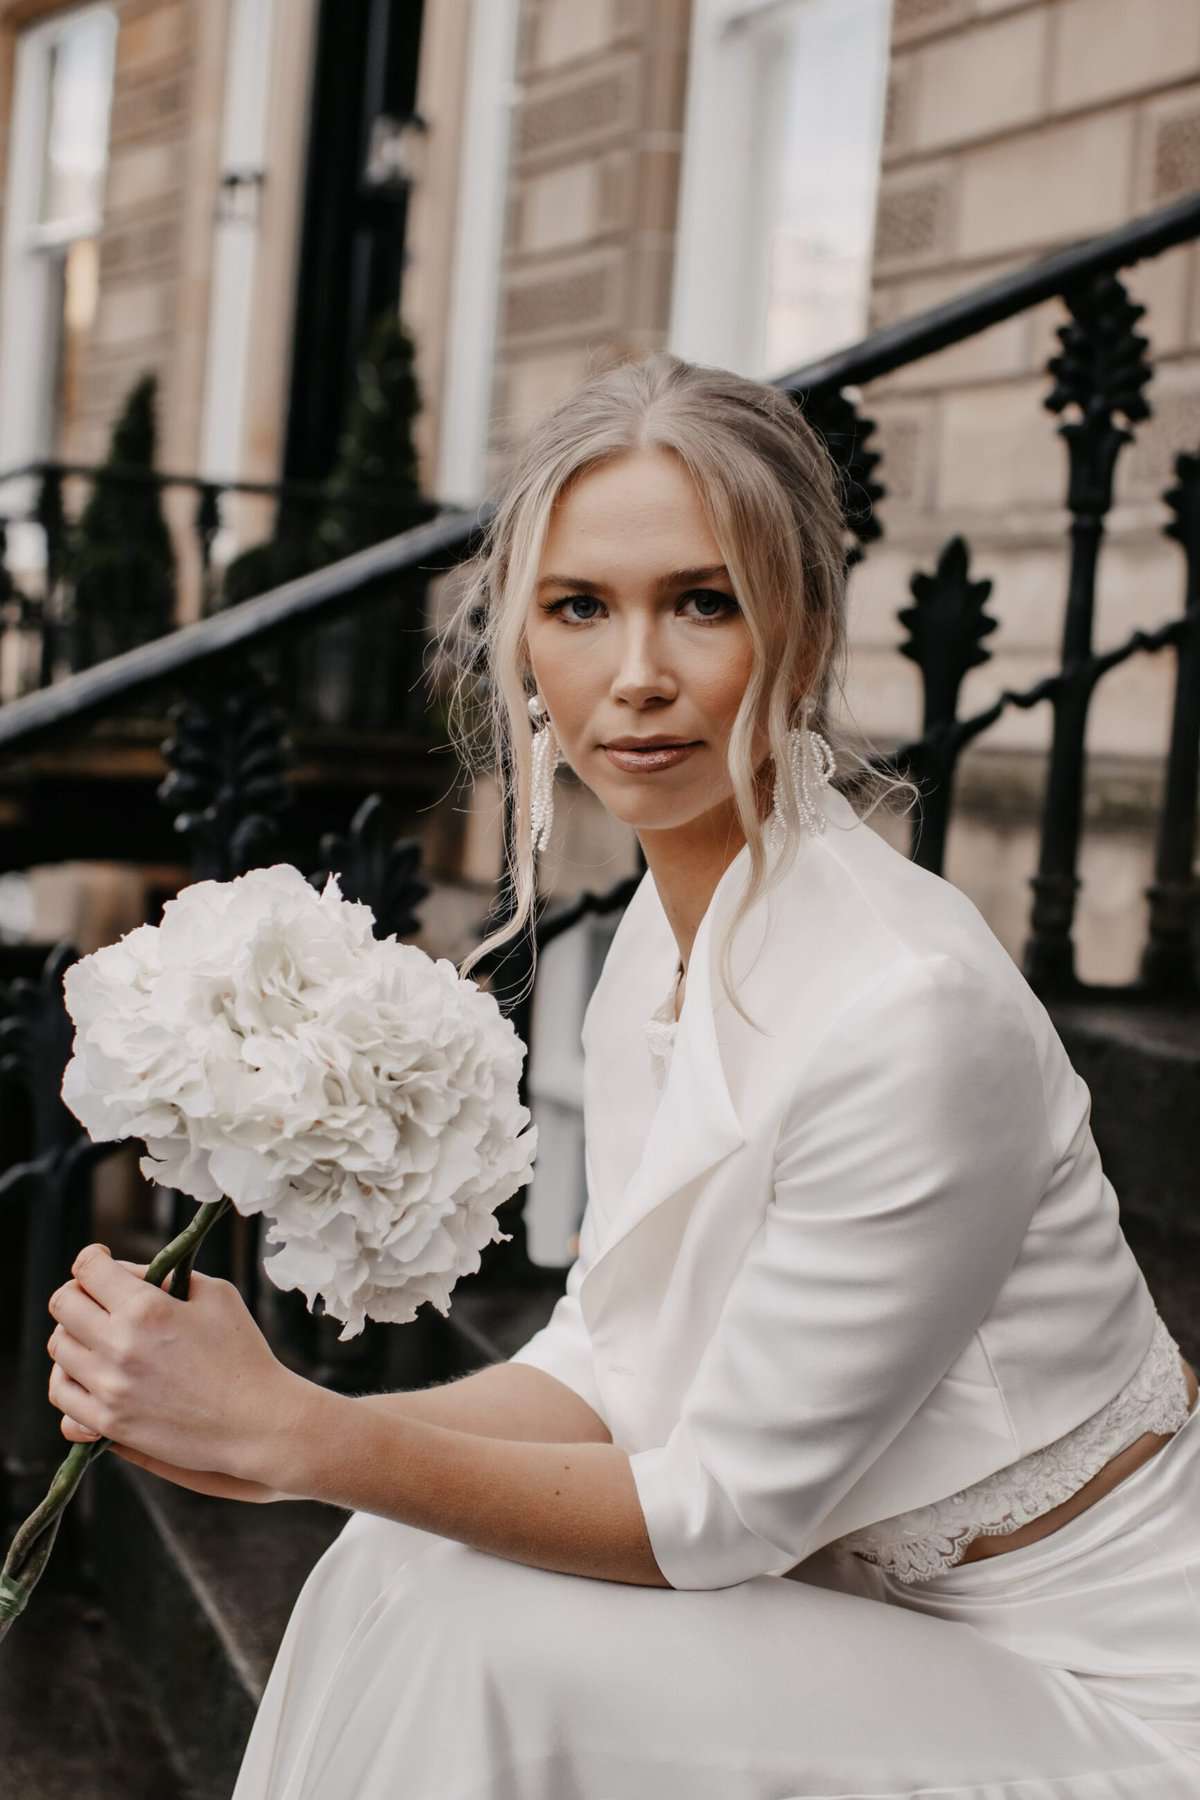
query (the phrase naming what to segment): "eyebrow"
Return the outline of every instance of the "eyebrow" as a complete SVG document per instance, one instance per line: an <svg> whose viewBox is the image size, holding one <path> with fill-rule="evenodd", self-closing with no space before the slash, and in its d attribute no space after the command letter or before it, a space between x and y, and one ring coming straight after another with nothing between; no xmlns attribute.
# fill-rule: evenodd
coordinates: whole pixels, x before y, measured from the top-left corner
<svg viewBox="0 0 1200 1800"><path fill-rule="evenodd" d="M662 576L654 584L659 591L666 591L676 586L719 578L729 579L729 571L724 564L674 570ZM538 590L550 586L560 586L593 591L602 594L610 594L612 590L609 584L600 581L579 577L549 574L541 578L537 584Z"/></svg>

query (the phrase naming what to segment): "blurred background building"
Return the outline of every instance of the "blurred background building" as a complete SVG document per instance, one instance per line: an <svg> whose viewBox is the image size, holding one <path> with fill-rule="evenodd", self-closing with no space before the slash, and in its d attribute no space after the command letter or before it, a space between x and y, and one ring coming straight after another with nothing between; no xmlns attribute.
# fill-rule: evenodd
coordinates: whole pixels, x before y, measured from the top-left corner
<svg viewBox="0 0 1200 1800"><path fill-rule="evenodd" d="M0 265L0 474L42 460L98 466L139 382L155 378L157 469L215 484L321 481L334 471L359 359L375 323L390 310L410 334L417 399L408 419L421 494L468 507L484 496L526 422L591 369L657 347L771 379L1061 245L1110 228L1200 186L1200 11L1182 0L705 0L128 0L71 6L0 4L3 259ZM1001 624L991 662L967 675L968 703L1032 679L1054 660L1065 588L1064 455L1040 404L1063 305L1055 299L871 384L866 398L886 476L885 535L851 577L851 719L876 744L904 740L920 727L917 671L896 653L908 578L954 530L967 532ZM1080 972L1094 981L1128 980L1137 965L1168 704L1168 661L1143 657L1112 676L1096 700L1077 938ZM1176 554L1161 534L1161 497L1174 451L1200 429L1200 294L1190 242L1135 269L1127 280L1155 349L1154 412L1121 467L1096 615L1102 640L1151 620L1177 585ZM971 894L1016 955L1024 929L1047 744L1046 712L1012 711L964 761L945 871ZM214 572L273 532L276 497L226 492L201 563L194 484L162 490L175 561L171 622L199 617L213 602ZM114 883L136 914L137 880L56 843L32 877L56 931L99 942L111 928ZM564 798L548 883L562 893L633 868L633 847L576 783ZM493 880L500 846L494 797L475 793L456 846L439 836L444 948L472 922L471 900ZM0 485L13 578L45 566L33 477ZM579 962L546 988L586 996L607 932L599 921L553 954ZM573 1017L557 1009L551 1032L570 1061ZM10 696L29 675L7 643ZM170 886L173 870L153 861L145 879Z"/></svg>
<svg viewBox="0 0 1200 1800"><path fill-rule="evenodd" d="M1200 235L1200 8L1191 0L91 0L0 0L0 1034L35 1101L17 1103L0 1055L0 1201L24 1191L28 1217L77 1228L51 1106L58 1046L45 989L10 990L64 940L85 953L148 918L187 880L285 857L308 869L350 866L400 930L436 954L464 954L494 901L505 820L491 782L461 780L424 653L470 523L532 418L591 371L656 348L791 385L873 501L854 526L846 729L888 752L997 707L957 760L942 871L972 897L1047 1000L1093 1093L1097 1133L1144 1258L1182 1339L1197 1320L1194 1085L1199 1066L1195 829L1200 661ZM540 1158L525 1217L533 1261L562 1275L585 1199L579 1025L619 910L587 905L544 949L526 1028ZM244 646L287 712L287 758L277 716L240 688L241 663L178 664L184 714L121 674L127 657L320 572L341 597L310 632ZM564 771L542 880L551 905L613 889L639 871L636 842ZM6 1323L32 1315L68 1240L51 1236L0 1264L0 1420L4 1420ZM160 1231L172 1200L139 1210L131 1158L98 1169L92 1223ZM438 542L379 588L355 559L427 525ZM1 1445L13 1483L46 1453L46 1419L27 1417ZM527 1335L527 1315L498 1308L463 1356ZM875 814L873 826L909 849L909 821ZM1082 255L1039 286L1034 264Z"/></svg>
<svg viewBox="0 0 1200 1800"><path fill-rule="evenodd" d="M137 451L185 481L160 493L172 556L168 619L151 607L114 635L112 593L100 583L82 650L59 647L58 673L222 604L222 571L277 530L278 484L324 481L336 472L359 362L380 319L398 319L412 360L391 427L394 458L407 437L420 496L470 508L485 494L526 422L591 369L657 346L771 379L1066 244L1119 225L1200 187L1200 10L1181 0L639 0L121 0L80 6L1 0L0 474L38 462L100 466L141 382L155 383ZM977 574L994 581L992 661L967 673L965 706L1034 679L1055 661L1067 578L1065 456L1041 401L1065 306L1054 298L869 384L863 399L882 455L884 535L851 576L851 722L879 745L920 730L920 680L898 650L909 579L954 531L969 535ZM1096 982L1128 981L1138 965L1169 700L1169 659L1142 656L1108 677L1093 707L1076 937L1080 974ZM1154 349L1153 413L1120 466L1095 615L1102 643L1154 619L1178 586L1177 553L1161 532L1172 454L1200 436L1200 288L1190 241L1132 270L1126 280ZM1012 709L963 760L944 870L975 899L1016 956L1024 933L1048 745L1048 711ZM70 797L86 774L77 767L37 787L40 825L10 835L9 868L30 867L43 921L89 945L143 905L136 875L86 848ZM500 822L493 794L474 789L447 820L390 737L386 689L370 756L391 798L426 798L421 829L440 898L427 942L461 949L498 864ZM566 785L547 885L565 894L633 868L633 845L576 784ZM611 926L597 921L558 947L551 1037L577 1133L576 1022ZM35 477L0 482L10 578L35 588L47 554ZM156 766L154 749L127 739L91 749L88 816L123 808ZM367 658L328 636L312 681L315 718L343 726L361 713ZM0 664L6 698L45 677L45 643L10 628ZM344 739L310 762L311 781L362 776L365 756ZM140 871L151 891L177 880L169 856L147 854ZM85 475L64 478L63 509L78 516L91 485ZM383 508L362 542L407 522ZM198 525L205 482L220 490L220 507ZM270 566L279 580L314 563L284 558Z"/></svg>

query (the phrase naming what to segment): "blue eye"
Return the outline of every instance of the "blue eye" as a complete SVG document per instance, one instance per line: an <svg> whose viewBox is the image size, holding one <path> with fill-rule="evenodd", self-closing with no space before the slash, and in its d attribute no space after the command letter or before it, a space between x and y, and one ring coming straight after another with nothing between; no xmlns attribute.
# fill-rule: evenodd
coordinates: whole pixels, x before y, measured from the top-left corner
<svg viewBox="0 0 1200 1800"><path fill-rule="evenodd" d="M681 597L681 603L690 600L714 601L719 603L718 610L693 614L694 621L704 624L717 624L741 610L733 596L717 590L698 589L690 591ZM591 624L595 618L595 613L583 618L568 616L564 609L570 606L582 605L595 607L601 604L593 595L576 594L562 597L554 601L541 604L541 610L548 615L561 615L565 624L576 627Z"/></svg>

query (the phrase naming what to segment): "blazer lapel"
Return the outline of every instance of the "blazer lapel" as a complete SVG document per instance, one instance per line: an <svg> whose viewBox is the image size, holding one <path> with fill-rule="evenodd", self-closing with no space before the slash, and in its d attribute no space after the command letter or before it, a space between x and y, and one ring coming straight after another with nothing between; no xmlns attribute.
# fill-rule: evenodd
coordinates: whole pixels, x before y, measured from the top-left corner
<svg viewBox="0 0 1200 1800"><path fill-rule="evenodd" d="M638 1163L601 1231L600 1249L581 1281L580 1300L586 1316L602 1305L621 1257L615 1255L635 1231L665 1201L745 1142L746 1136L725 1076L718 1030L718 1011L729 1004L720 987L719 957L727 921L740 896L749 866L748 850L743 848L723 873L698 928L688 969L684 1000L666 1078ZM614 994L613 1003L646 1017L668 988L677 960L675 942L650 876L646 875L645 914L633 922L633 942L645 937L653 952L613 971L616 980L625 991ZM619 1130L623 1121L613 1120L610 1128ZM651 1079L647 1049L646 1082Z"/></svg>

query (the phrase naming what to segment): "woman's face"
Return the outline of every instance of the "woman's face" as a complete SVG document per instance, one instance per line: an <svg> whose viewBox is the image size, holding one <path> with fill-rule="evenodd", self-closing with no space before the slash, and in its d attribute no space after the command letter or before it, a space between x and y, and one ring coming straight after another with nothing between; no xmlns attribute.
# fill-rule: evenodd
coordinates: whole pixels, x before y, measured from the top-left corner
<svg viewBox="0 0 1200 1800"><path fill-rule="evenodd" d="M525 627L532 671L566 761L609 811L639 832L673 830L710 817L715 825L733 813L732 786L726 771L727 740L754 662L751 638L696 491L682 463L669 451L650 449L626 453L583 474L560 496L552 516ZM614 743L664 739L691 746L684 755L668 758L634 750L621 755ZM758 768L769 746L763 732L753 760Z"/></svg>

